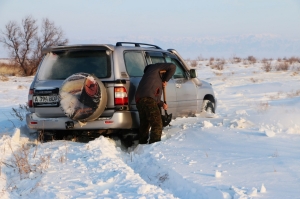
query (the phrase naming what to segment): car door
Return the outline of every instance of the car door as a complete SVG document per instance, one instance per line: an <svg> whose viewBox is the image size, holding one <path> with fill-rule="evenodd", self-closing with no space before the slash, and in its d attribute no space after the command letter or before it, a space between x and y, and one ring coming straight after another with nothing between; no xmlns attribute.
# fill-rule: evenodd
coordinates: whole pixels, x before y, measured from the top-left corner
<svg viewBox="0 0 300 199"><path fill-rule="evenodd" d="M171 78L168 83L166 89L166 101L168 105L168 110L167 110L170 115L171 112L174 117L178 116L177 115L177 106L178 106L176 98L175 83L173 78ZM151 51L147 51L146 54L146 56L147 64L164 63L166 63L166 60L164 54L160 52ZM162 95L162 99L163 101L163 97Z"/></svg>
<svg viewBox="0 0 300 199"><path fill-rule="evenodd" d="M124 60L126 69L128 74L130 78L129 99L129 104L132 109L136 109L135 94L137 88L142 77L144 73L143 72L146 65L145 57L143 52L141 51L124 51Z"/></svg>
<svg viewBox="0 0 300 199"><path fill-rule="evenodd" d="M176 70L174 76L173 74L173 79L175 86L177 105L177 116L194 116L196 112L197 108L197 92L195 84L188 78L186 70L184 68L175 56L169 55L167 56L166 57L166 61L170 63L172 63L176 65Z"/></svg>

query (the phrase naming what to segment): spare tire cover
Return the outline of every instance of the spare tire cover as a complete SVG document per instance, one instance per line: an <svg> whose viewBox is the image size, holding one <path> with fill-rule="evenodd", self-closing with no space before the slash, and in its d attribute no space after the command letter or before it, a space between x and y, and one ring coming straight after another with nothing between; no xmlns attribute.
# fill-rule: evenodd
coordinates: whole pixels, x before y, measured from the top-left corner
<svg viewBox="0 0 300 199"><path fill-rule="evenodd" d="M84 73L76 73L67 78L63 83L59 90L60 104L61 109L64 111L65 115L73 120L77 120L83 122L92 121L98 118L103 112L106 106L107 102L107 96L106 89L102 82L96 77L90 74Z"/></svg>

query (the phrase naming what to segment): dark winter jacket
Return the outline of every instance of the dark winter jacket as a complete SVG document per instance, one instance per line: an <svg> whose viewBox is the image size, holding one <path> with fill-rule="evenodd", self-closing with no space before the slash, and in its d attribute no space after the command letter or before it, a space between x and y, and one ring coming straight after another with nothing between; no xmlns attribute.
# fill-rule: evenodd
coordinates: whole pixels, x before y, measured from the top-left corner
<svg viewBox="0 0 300 199"><path fill-rule="evenodd" d="M175 72L176 68L175 64L169 63L159 63L155 64L147 65L144 70L144 74L140 82L135 95L136 102L138 102L140 98L146 97L150 97L156 100L159 106L162 106L163 104L161 100L162 90L162 82L164 81L168 82L171 78ZM162 71L165 70L166 72L161 78L160 71Z"/></svg>

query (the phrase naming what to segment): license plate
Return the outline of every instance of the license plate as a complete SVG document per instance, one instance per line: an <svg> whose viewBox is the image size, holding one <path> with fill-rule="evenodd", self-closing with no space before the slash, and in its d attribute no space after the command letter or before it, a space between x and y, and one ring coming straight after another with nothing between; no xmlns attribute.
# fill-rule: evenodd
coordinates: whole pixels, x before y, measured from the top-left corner
<svg viewBox="0 0 300 199"><path fill-rule="evenodd" d="M57 95L53 95L51 96L34 96L33 98L33 102L36 103L49 103L58 102L58 97Z"/></svg>

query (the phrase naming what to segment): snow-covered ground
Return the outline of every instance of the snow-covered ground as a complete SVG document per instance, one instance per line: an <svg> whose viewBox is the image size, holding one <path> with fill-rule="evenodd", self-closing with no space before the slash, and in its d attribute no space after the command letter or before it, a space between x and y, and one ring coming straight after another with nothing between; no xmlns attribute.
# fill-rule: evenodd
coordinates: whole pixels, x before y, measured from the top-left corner
<svg viewBox="0 0 300 199"><path fill-rule="evenodd" d="M26 103L28 90L32 77L10 77L8 81L0 81L0 173L0 198L146 198L208 198L212 199L279 198L300 198L300 96L300 84L299 63L294 63L292 69L285 71L276 71L266 72L261 69L262 63L247 65L242 63L226 64L224 70L219 71L206 66L208 61L201 61L197 67L198 75L201 79L212 83L218 100L217 114L212 118L205 118L201 115L188 118L177 118L171 121L171 126L164 129L161 142L150 145L137 145L125 151L119 142L105 137L100 137L88 143L78 143L67 141L55 141L42 144L36 143L24 126L25 122L11 115L13 107L23 115L23 110L18 106Z"/></svg>

